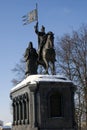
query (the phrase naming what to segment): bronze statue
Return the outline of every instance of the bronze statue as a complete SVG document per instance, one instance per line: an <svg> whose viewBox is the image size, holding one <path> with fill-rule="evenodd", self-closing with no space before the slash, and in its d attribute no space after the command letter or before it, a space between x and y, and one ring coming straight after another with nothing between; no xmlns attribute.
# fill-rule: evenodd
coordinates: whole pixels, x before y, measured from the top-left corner
<svg viewBox="0 0 87 130"><path fill-rule="evenodd" d="M35 27L33 28L35 28L35 32L38 36L38 57L40 61L42 57L42 55L41 57L43 46L45 45L46 39L46 37L45 28L42 24L41 31L38 30L38 22L37 22Z"/></svg>
<svg viewBox="0 0 87 130"><path fill-rule="evenodd" d="M24 55L24 56L26 63L26 70L25 74L26 76L34 74L37 74L37 61L38 55L35 48L33 48L33 46L32 42L30 42L28 48L27 47Z"/></svg>
<svg viewBox="0 0 87 130"><path fill-rule="evenodd" d="M54 46L54 35L51 31L46 34L45 31L45 27L42 26L41 31L40 33L38 30L38 23L36 23L35 30L35 32L38 36L38 43L39 41L38 45L39 43L38 56L38 64L42 65L45 69L47 75L48 73L48 69L50 65L51 70L51 73L54 74L55 74L55 62L56 60L55 55L56 57ZM50 62L51 63L51 67L50 64Z"/></svg>
<svg viewBox="0 0 87 130"><path fill-rule="evenodd" d="M55 65L56 57L55 59L56 55L54 47L54 34L52 32L48 32L47 35L47 39L45 45L43 46L42 53L42 61L45 63L41 65L45 66L44 67L46 71L46 74L50 73L48 72L49 66L51 70L51 74L55 74Z"/></svg>

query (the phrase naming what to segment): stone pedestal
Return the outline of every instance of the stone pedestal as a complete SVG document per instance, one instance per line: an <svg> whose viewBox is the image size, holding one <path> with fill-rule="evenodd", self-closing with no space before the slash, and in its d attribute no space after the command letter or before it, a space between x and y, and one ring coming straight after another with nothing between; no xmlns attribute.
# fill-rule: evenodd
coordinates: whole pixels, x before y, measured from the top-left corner
<svg viewBox="0 0 87 130"><path fill-rule="evenodd" d="M47 75L33 75L28 77L19 84L13 88L11 90L10 94L13 104L13 125L12 129L15 130L39 130L75 130L76 124L75 126L74 107L74 96L75 86L71 81L66 79L65 77L54 75L53 76Z"/></svg>

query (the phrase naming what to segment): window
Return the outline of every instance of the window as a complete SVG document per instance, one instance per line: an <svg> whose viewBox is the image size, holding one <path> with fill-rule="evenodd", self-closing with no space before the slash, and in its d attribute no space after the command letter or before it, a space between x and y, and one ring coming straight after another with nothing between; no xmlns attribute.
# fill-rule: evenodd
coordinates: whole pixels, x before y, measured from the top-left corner
<svg viewBox="0 0 87 130"><path fill-rule="evenodd" d="M49 107L48 105L49 111L49 117L61 117L62 115L62 97L61 93L57 92L53 92L49 97L49 105L48 103Z"/></svg>

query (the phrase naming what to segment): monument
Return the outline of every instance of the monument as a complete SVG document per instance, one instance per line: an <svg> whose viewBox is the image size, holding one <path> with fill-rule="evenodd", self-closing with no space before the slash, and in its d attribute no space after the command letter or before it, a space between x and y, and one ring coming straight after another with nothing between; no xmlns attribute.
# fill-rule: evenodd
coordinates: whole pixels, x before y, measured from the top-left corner
<svg viewBox="0 0 87 130"><path fill-rule="evenodd" d="M42 32L38 31L38 23L35 24L37 25L33 28L35 28L35 32L38 36L38 48L37 53L35 48L33 48L33 44L34 43L30 42L28 48L27 47L25 53L24 57L26 62L26 71L25 75L28 76L32 74L37 74L37 71L38 65L42 65L44 67L46 75L47 74L49 74L49 70L48 72L49 66L52 69L51 70L51 74L55 74L55 67L56 55L54 47L54 35L52 31L51 33L51 31L46 34L45 32L45 28L46 27L42 26L41 31ZM50 64L51 66L51 67L50 66Z"/></svg>
<svg viewBox="0 0 87 130"><path fill-rule="evenodd" d="M45 69L46 74L50 73L48 71L49 66L51 69L51 73L54 74L55 74L55 65L56 57L55 59L56 55L54 47L54 36L53 32L49 31L48 33L45 32L45 28L42 24L41 31L38 30L38 23L37 21L35 28L34 26L35 30L36 35L37 33L38 39L38 64L42 65ZM51 63L51 68L50 66Z"/></svg>
<svg viewBox="0 0 87 130"><path fill-rule="evenodd" d="M38 48L38 52L36 52L36 50L33 46L32 42L29 43L29 47L26 49L24 57L25 57L26 63L26 78L21 82L11 89L10 93L10 97L12 101L13 115L13 121L12 130L77 130L75 120L75 114L74 97L74 93L76 89L76 87L73 82L69 80L65 77L60 75L55 75L55 60L56 62L55 55L56 57L54 46L54 35L51 31L46 34L44 31L44 27L42 29L43 32L39 32L38 29L38 23L36 23L35 30L36 34L37 34L41 37L37 37L43 41L38 41L39 46ZM42 64L46 71L46 75L41 75L37 74L37 68L38 64ZM51 62L52 68L52 74L48 75L49 62ZM43 33L43 36L39 35Z"/></svg>

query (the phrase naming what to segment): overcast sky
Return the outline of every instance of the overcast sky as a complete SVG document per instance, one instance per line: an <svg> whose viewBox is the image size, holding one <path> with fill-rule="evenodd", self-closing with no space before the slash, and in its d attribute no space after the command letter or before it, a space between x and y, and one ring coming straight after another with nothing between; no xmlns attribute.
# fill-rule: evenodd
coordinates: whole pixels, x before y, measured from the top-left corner
<svg viewBox="0 0 87 130"><path fill-rule="evenodd" d="M58 35L59 37L67 33L71 33L73 29L74 30L78 30L81 25L83 24L87 24L87 0L0 0L0 58L1 62L0 67L0 113L0 120L3 120L5 123L13 120L11 115L10 108L11 101L9 96L11 88L13 87L11 81L15 76L15 74L11 71L20 60L25 50L28 45L29 41L33 41L33 45L37 50L37 37L34 31L34 26L37 22L34 22L25 26L23 26L22 18L21 17L26 14L32 10L36 8L36 2L38 5L38 12L39 24L39 28L43 25L45 26L46 30L46 32L51 31L53 31L55 35L55 40Z"/></svg>

